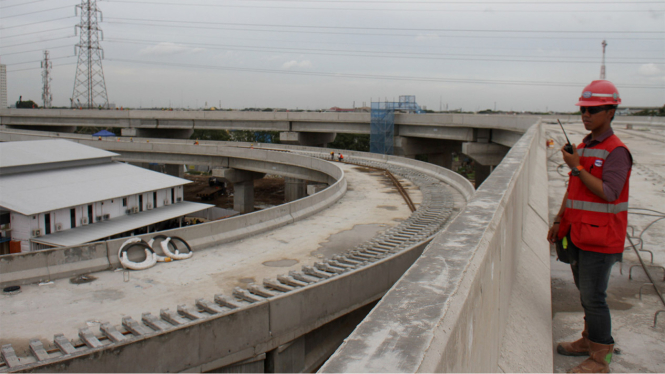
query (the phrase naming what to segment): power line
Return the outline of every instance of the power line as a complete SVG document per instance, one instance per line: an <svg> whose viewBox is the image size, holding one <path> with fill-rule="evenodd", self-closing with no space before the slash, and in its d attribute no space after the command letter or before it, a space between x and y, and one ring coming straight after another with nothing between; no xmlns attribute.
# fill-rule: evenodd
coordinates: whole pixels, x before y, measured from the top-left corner
<svg viewBox="0 0 665 374"><path fill-rule="evenodd" d="M368 51L340 50L287 48L275 47L243 46L216 44L194 43L179 43L177 44L197 47L204 47L214 49L263 52L282 52L299 54L304 53L315 55L351 56L358 57L393 58L427 60L451 60L474 61L509 62L559 63L587 63L596 64L598 63L595 57L588 57L593 59L592 61L572 60L551 60L552 57L524 56L484 55L447 54L433 53L422 53L408 52L404 53L396 52ZM106 41L115 43L132 44L152 45L157 41L139 40L106 39ZM644 64L644 61L635 62L615 61L611 62L615 64ZM531 58L550 58L550 60L534 60L514 59L514 57ZM509 59L503 58L481 58L484 57L506 57Z"/></svg>
<svg viewBox="0 0 665 374"><path fill-rule="evenodd" d="M4 9L18 6L22 6L26 5L41 2L48 1L50 0L34 0L36 1L25 2L19 3L21 4L17 4L6 6L1 6L0 8Z"/></svg>
<svg viewBox="0 0 665 374"><path fill-rule="evenodd" d="M21 62L16 63L6 64L6 66L11 66L28 64L32 63L43 62L43 58L42 60L38 60ZM71 55L67 56L63 56L54 58L49 58L49 60L54 60L63 59L67 58L76 57L76 55Z"/></svg>
<svg viewBox="0 0 665 374"><path fill-rule="evenodd" d="M63 6L65 7L61 7L48 9L36 11L31 12L8 16L0 17L0 19L4 19L28 15L45 12L62 9L69 8L71 7L69 6Z"/></svg>
<svg viewBox="0 0 665 374"><path fill-rule="evenodd" d="M413 1L376 1L354 0L318 0L314 1L306 0L269 0L269 2L305 3L345 3L392 4L477 4L498 5L540 5L544 4L551 5L569 5L588 4L595 5L618 4L624 4L628 5L637 4L662 4L662 1L573 1L502 1L498 2L492 1ZM243 0L243 2L268 2L268 0ZM110 2L124 2L121 0L107 1ZM159 4L163 2L144 2L149 3ZM169 4L181 5L177 3L171 3Z"/></svg>
<svg viewBox="0 0 665 374"><path fill-rule="evenodd" d="M67 29L71 29L71 26L67 26L65 27L57 28L39 31L32 32L20 34L21 35L13 35L7 36L3 35L3 39L11 38L15 37L19 37L27 35L42 33L47 32L60 30Z"/></svg>
<svg viewBox="0 0 665 374"><path fill-rule="evenodd" d="M576 34L583 33L618 34L665 34L665 31L627 31L605 30L601 31L569 30L511 30L489 29L482 30L480 29L447 29L425 28L407 28L385 27L366 27L344 26L327 26L295 25L263 24L239 23L217 22L186 21L174 20L162 20L146 19L126 18L106 17L109 19L128 21L168 22L169 23L189 23L219 25L240 26L263 27L298 28L313 29L338 29L361 30L403 31L436 32L462 32L466 33L470 32L491 33L572 33Z"/></svg>
<svg viewBox="0 0 665 374"><path fill-rule="evenodd" d="M451 78L416 77L404 76L377 75L349 73L313 72L297 71L289 71L270 69L244 68L238 67L217 66L177 63L169 63L158 61L143 61L119 59L113 59L109 58L107 61L135 64L145 64L153 66L166 66L190 68L231 71L255 72L275 74L294 75L315 76L341 78L367 79L411 81L458 83L491 84L514 85L539 86L561 86L578 87L584 84L577 82L554 82L532 81L500 80L457 79ZM653 86L615 83L618 85L627 88L660 89L665 89L665 86Z"/></svg>
<svg viewBox="0 0 665 374"><path fill-rule="evenodd" d="M42 48L33 50L17 52L8 53L4 53L0 56L4 57L10 55L20 54L27 53L37 52L38 51L40 52L44 49ZM49 48L50 50L62 48L71 48L71 45L62 45L64 46L50 47Z"/></svg>
<svg viewBox="0 0 665 374"><path fill-rule="evenodd" d="M38 68L28 68L11 70L7 70L8 73L11 72L30 71L31 70L39 70L43 69L40 67L36 67ZM54 69L55 67L68 66L74 65L77 63L66 63L68 64L53 65Z"/></svg>
<svg viewBox="0 0 665 374"><path fill-rule="evenodd" d="M388 8L351 8L317 7L287 6L251 5L231 5L179 3L151 2L128 0L116 0L109 3L124 3L173 6L203 7L238 8L251 9L255 9L259 8L263 9L292 10L341 11L378 11L419 12L444 12L448 13L452 12L459 13L497 13L649 13L655 11L651 9L644 9L640 10L632 9L621 10L601 9L574 10L570 9L557 10L553 9L530 10L526 9L460 9L404 9L396 8L392 9ZM655 10L662 13L665 10Z"/></svg>
<svg viewBox="0 0 665 374"><path fill-rule="evenodd" d="M47 22L49 22L67 19L76 17L74 16L67 16L69 17L54 18L56 19L47 20L36 22L18 25L11 26L5 27L1 27L0 30L4 30L9 29L20 27L29 26L37 24L43 24Z"/></svg>
<svg viewBox="0 0 665 374"><path fill-rule="evenodd" d="M323 31L288 30L270 29L254 29L223 27L195 26L179 25L160 25L136 22L121 22L107 21L106 24L132 25L136 25L154 27L183 28L188 29L223 30L262 32L279 33L312 34L339 35L353 35L376 36L407 37L420 36L417 34L376 33L360 32L345 32ZM480 36L468 35L446 35L447 38L465 38L488 39L551 39L594 40L598 38L593 36L501 36L484 35ZM613 37L614 40L657 40L661 42L662 38L649 38Z"/></svg>
<svg viewBox="0 0 665 374"><path fill-rule="evenodd" d="M0 48L7 48L11 47L20 46L28 44L34 44L49 41L65 39L71 38L76 36L65 36L67 37L63 37L48 39L30 42L24 42L17 44L5 46L0 46Z"/></svg>
<svg viewBox="0 0 665 374"><path fill-rule="evenodd" d="M413 43L409 44L379 43L360 43L344 41L345 42L313 41L292 40L280 39L252 38L242 38L234 37L233 40L247 40L251 41L289 43L324 45L322 44L333 45L347 45L374 46L383 48L388 47L423 48L432 49L431 45L418 45ZM488 47L484 46L482 49L487 50L509 50L534 51L535 48L498 47ZM144 33L141 34L145 36L170 37L176 36L178 37L187 36L180 33L167 33L163 32L155 33ZM476 50L480 47L472 46L459 46L452 44L445 45L445 49L467 49ZM615 49L619 52L660 52L653 49ZM588 52L589 48L579 49L565 49L555 48L554 51L581 51ZM219 40L219 37L206 36L197 34L195 37L198 39L210 39ZM596 53L587 57L590 58L597 58ZM127 32L132 37L137 34L134 32ZM123 30L117 30L116 33L124 33ZM132 38L131 40L137 40Z"/></svg>

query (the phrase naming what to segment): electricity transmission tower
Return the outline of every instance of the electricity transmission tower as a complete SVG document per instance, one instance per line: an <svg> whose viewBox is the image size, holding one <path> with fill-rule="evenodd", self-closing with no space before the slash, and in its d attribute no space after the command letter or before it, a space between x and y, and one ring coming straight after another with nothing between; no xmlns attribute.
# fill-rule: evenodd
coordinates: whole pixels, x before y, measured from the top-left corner
<svg viewBox="0 0 665 374"><path fill-rule="evenodd" d="M72 99L71 97L72 106L79 105L90 109L98 106L108 108L108 97L102 67L103 51L99 43L99 34L103 32L98 25L98 13L101 21L102 17L101 11L97 7L97 0L82 0L81 4L76 5L76 11L81 10L81 19L76 28L80 33L80 42L75 46L75 50L78 54L78 60Z"/></svg>
<svg viewBox="0 0 665 374"><path fill-rule="evenodd" d="M43 86L43 94L42 92L43 106L45 108L51 108L52 98L50 87L50 83L51 79L50 75L50 71L52 67L52 63L49 59L49 53L46 49L44 52L44 59L41 63L41 67L43 68L42 74Z"/></svg>
<svg viewBox="0 0 665 374"><path fill-rule="evenodd" d="M605 79L605 52L607 44L605 40L603 40L602 44L601 44L603 48L602 51L602 63L601 68L600 79L603 80Z"/></svg>

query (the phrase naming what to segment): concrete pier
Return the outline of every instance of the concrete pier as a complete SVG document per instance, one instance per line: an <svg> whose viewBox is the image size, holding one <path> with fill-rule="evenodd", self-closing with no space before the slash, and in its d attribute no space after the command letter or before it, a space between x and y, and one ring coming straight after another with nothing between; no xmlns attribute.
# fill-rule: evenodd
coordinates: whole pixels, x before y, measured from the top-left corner
<svg viewBox="0 0 665 374"><path fill-rule="evenodd" d="M284 180L284 190L285 202L293 201L301 198L307 196L307 188L306 181L297 178L285 177Z"/></svg>
<svg viewBox="0 0 665 374"><path fill-rule="evenodd" d="M249 213L254 211L254 180L263 178L266 173L258 173L245 170L226 168L219 169L213 169L212 175L232 184L234 189L234 210L244 214L245 213Z"/></svg>

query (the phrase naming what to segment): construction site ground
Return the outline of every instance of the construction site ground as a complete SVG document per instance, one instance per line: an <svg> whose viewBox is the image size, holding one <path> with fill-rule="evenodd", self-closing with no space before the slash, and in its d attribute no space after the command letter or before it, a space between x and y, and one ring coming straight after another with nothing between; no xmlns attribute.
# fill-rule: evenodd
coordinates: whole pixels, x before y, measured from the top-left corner
<svg viewBox="0 0 665 374"><path fill-rule="evenodd" d="M665 308L652 286L644 286L642 300L639 296L640 287L649 281L642 267L637 266L632 269L632 279L629 279L629 269L634 265L639 265L639 261L633 250L629 248L624 251L623 263L618 263L613 267L606 298L612 315L612 333L615 340L615 352L609 369L613 372L665 372L665 312L660 314L658 324L654 328L654 316L657 311ZM661 292L665 292L664 269L655 267L665 265L665 218L650 225L662 215L651 211L638 209L650 209L661 212L665 211L665 128L653 126L635 126L631 129L614 126L615 133L629 148L633 156L634 163L630 180L629 226L635 226L635 236L642 236L644 248L654 252L653 266L649 270ZM556 344L561 341L577 341L584 326L583 312L579 299L579 293L574 284L570 266L556 260L556 252L551 247L551 260L554 372L565 372L583 361L586 357L569 357L556 354ZM559 150L566 141L558 124L547 127L548 138L553 138L558 145L548 151L549 198L550 224L559 209L566 187L568 168L564 163ZM564 125L572 143L579 144L587 133L581 122ZM640 252L642 259L650 265L651 255L646 252Z"/></svg>

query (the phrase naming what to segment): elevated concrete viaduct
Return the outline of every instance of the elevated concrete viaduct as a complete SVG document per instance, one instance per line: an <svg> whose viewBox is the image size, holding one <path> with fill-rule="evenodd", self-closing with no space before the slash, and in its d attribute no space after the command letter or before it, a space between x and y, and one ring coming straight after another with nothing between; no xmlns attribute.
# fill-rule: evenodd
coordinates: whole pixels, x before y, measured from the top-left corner
<svg viewBox="0 0 665 374"><path fill-rule="evenodd" d="M344 321L359 320L356 312L378 300L415 260L415 265L380 302L321 370L331 371L551 371L551 327L548 262L541 257L546 255L547 208L544 145L540 126L534 124L476 194L463 177L435 165L401 157L345 152L350 160L397 168L429 194L444 190L428 178L443 180L469 199L466 209L440 233L437 228L425 237L437 236L419 260L427 240L395 252L387 250L395 239L382 239L367 252L358 252L305 271L311 285L283 292L255 290L251 293L234 292L233 299L219 295L212 301L197 301L199 319L186 319L186 325L155 323L154 316L144 315L141 323L129 319L121 326L112 326L128 338L117 342L104 337L113 336L113 330L83 331L74 351L20 356L10 346L2 348L6 366L1 371L21 370L42 371L172 371L191 370L257 371L261 369L293 371L314 369L326 355L311 355L313 351L323 352L337 346L311 343L327 333L343 331ZM247 227L265 231L268 216L280 226L284 220L268 210L241 216L237 219L199 227L178 229L177 234L202 249L212 240L233 240L248 234ZM203 156L205 143L195 147L191 141L175 140L135 139L134 143L93 140L73 134L78 141L97 146L133 149L133 156L152 153L165 158L163 149L183 149L182 157ZM61 277L84 272L92 265L104 268L97 255L111 262L119 242L86 245L85 255L61 268ZM222 154L257 164L268 159L286 161L287 155L295 165L315 165L316 158L299 159L296 155L248 148L248 144L237 144ZM29 275L40 280L39 272L56 273L58 268L46 269L34 264L62 262L35 257L15 258L11 265L1 260L3 278ZM337 181L318 194L290 203L291 216L324 196L335 197L343 185L333 168L323 173ZM1 130L0 140L34 139L58 134L30 134L15 130ZM278 149L327 158L328 150L295 146L271 145ZM437 222L431 212L415 213L420 222ZM357 263L360 258L371 262L347 271L335 267ZM44 256L66 256L67 249L42 252ZM412 231L408 229L389 235L396 239ZM182 341L194 342L186 349L182 349ZM182 316L186 316L191 307L183 306ZM223 336L215 337L211 331L224 331ZM169 321L169 312L165 311L161 321ZM322 163L312 169L327 170ZM273 212L283 211L283 207L274 207Z"/></svg>
<svg viewBox="0 0 665 374"><path fill-rule="evenodd" d="M395 173L403 173L423 190L423 202L411 218L368 243L360 243L345 256L339 256L264 283L250 286L248 290L234 290L233 295L212 295L207 299L197 299L193 307L184 305L176 311L162 310L159 317L146 312L139 321L126 317L121 324L104 324L99 332L89 329L80 330L78 339L73 342L56 335L53 350L39 340L32 341L30 356L24 356L10 345L3 346L2 355L5 365L0 364L0 371L202 371L219 369L225 371L311 371L318 367L333 351L374 303L416 259L434 234L450 221L452 200L444 197L452 188L465 199L473 195L473 189L463 177L444 169L409 159L355 153L348 156L358 162L390 168ZM162 233L182 237L198 249L217 243L236 240L307 217L334 203L345 190L346 182L336 163L320 160L327 157L327 151L295 147L299 154L243 148L226 149L220 153L259 164L269 159L274 165L282 164L317 171L333 181L330 187L311 196L280 206L241 216ZM124 240L120 239L69 248L57 249L0 259L0 283L7 284L65 277L118 266L115 254ZM220 145L209 144L195 145L191 142L136 139L133 143L101 142L74 135L70 138L92 145L124 146L159 155L161 147L167 147L176 153L197 155L205 145L208 153ZM26 140L58 135L7 130L0 135L1 140ZM281 146L284 151L293 147Z"/></svg>
<svg viewBox="0 0 665 374"><path fill-rule="evenodd" d="M270 112L180 111L141 111L57 110L11 110L0 111L0 124L9 127L44 130L51 126L60 126L60 130L67 130L61 126L67 124L73 132L74 126L96 126L121 128L122 136L172 138L189 138L195 129L226 130L280 131L280 141L286 144L323 147L334 140L337 133L370 134L370 113ZM478 172L476 178L479 186L497 163L495 155L505 155L508 148L514 145L527 128L538 119L534 116L446 114L414 114L396 113L395 118L395 155L413 158L417 155L428 154L436 165L451 168L451 153L463 151L462 144L481 142L504 146L491 148L492 157L482 157L487 147L470 147L474 152L466 155L476 161Z"/></svg>

